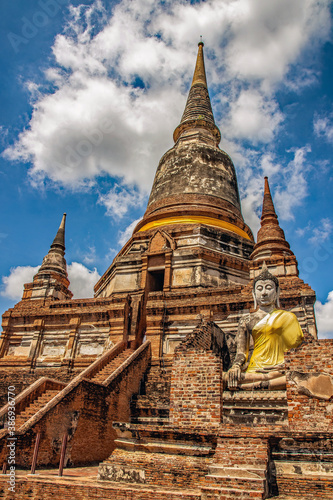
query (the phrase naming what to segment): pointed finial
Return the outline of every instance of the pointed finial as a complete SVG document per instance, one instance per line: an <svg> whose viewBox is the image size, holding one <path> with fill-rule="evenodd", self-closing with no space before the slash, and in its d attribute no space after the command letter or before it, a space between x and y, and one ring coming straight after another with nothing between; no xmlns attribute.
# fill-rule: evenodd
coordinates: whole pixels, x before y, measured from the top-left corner
<svg viewBox="0 0 333 500"><path fill-rule="evenodd" d="M200 40L198 44L198 46L202 45L203 47L204 45L202 38L202 35L200 35Z"/></svg>
<svg viewBox="0 0 333 500"><path fill-rule="evenodd" d="M195 85L202 85L207 88L207 84L205 68L204 61L203 48L204 44L201 40L198 44L198 51L195 69L193 78L191 86L192 87Z"/></svg>
<svg viewBox="0 0 333 500"><path fill-rule="evenodd" d="M265 215L270 215L277 218L271 194L269 185L268 178L266 175L264 178L264 196L262 210L262 217L267 216Z"/></svg>
<svg viewBox="0 0 333 500"><path fill-rule="evenodd" d="M63 213L62 222L61 220L60 228L61 226L64 230L65 226L65 222L67 214L65 213Z"/></svg>
<svg viewBox="0 0 333 500"><path fill-rule="evenodd" d="M215 123L210 100L207 85L204 61L203 46L204 45L201 40L198 45L198 52L192 83L183 115L180 124L176 128L173 135L175 143L183 133L187 133L188 130L198 128L204 129L211 133L213 141L218 145L221 139L221 135L219 130Z"/></svg>
<svg viewBox="0 0 333 500"><path fill-rule="evenodd" d="M52 249L55 246L61 246L64 251L65 249L65 227L66 217L66 213L64 213L62 219L57 233L55 237L51 246Z"/></svg>

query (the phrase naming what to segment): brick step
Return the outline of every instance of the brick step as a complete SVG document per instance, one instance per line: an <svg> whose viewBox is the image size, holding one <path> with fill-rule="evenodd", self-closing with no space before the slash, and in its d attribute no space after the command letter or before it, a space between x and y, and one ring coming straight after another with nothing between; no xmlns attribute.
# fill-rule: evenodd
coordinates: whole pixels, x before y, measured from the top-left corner
<svg viewBox="0 0 333 500"><path fill-rule="evenodd" d="M91 381L96 382L102 382L118 368L134 351L131 349L126 349L115 358L112 360L95 375L91 380Z"/></svg>
<svg viewBox="0 0 333 500"><path fill-rule="evenodd" d="M257 459L247 453L250 450L244 450L243 458L239 457L239 452L237 449L237 457L235 453L235 462L233 463L230 462L230 456L226 455L225 460L219 460L219 463L223 463L227 464L222 468L229 469L233 472L228 475L232 475L234 471L248 471L249 473L253 472L254 474L258 473L258 476L262 478L265 477L265 473L267 469L267 464L263 461L265 460ZM210 465L210 470L216 468L214 464Z"/></svg>
<svg viewBox="0 0 333 500"><path fill-rule="evenodd" d="M265 479L267 471L265 467L261 467L252 465L248 465L245 467L233 466L231 467L214 464L209 467L209 474L216 475L220 477L229 477L251 479Z"/></svg>
<svg viewBox="0 0 333 500"><path fill-rule="evenodd" d="M136 424L155 425L161 425L168 423L170 399L171 373L171 362L164 370L159 364L154 364L149 367L142 382L142 388L139 394L133 395L131 403L131 422Z"/></svg>
<svg viewBox="0 0 333 500"><path fill-rule="evenodd" d="M138 407L136 406L132 411L131 409L131 413L133 417L151 417L168 418L169 416L169 408L168 406L152 407Z"/></svg>
<svg viewBox="0 0 333 500"><path fill-rule="evenodd" d="M170 399L163 394L136 394L132 399L132 404L134 404L138 406L139 407L146 408L151 407L162 406L169 407L170 401Z"/></svg>
<svg viewBox="0 0 333 500"><path fill-rule="evenodd" d="M295 500L295 496L291 496L277 495L279 496L270 497L270 499L268 500ZM304 496L300 498L303 498L305 500L314 500L313 496L308 497Z"/></svg>
<svg viewBox="0 0 333 500"><path fill-rule="evenodd" d="M163 395L164 396L156 395L134 395L136 396L132 398L132 402L133 406L134 404L138 407L142 408L155 407L169 407L170 402L169 398Z"/></svg>
<svg viewBox="0 0 333 500"><path fill-rule="evenodd" d="M207 486L219 486L227 488L244 490L253 491L258 491L263 492L265 489L265 480L261 478L254 478L234 477L222 476L215 474L209 474L205 476L205 481L207 484Z"/></svg>
<svg viewBox="0 0 333 500"><path fill-rule="evenodd" d="M23 411L19 413L16 419L16 428L18 428L30 418L34 415L52 399L55 395L59 393L59 390L49 390L45 392L34 401L27 406Z"/></svg>
<svg viewBox="0 0 333 500"><path fill-rule="evenodd" d="M201 497L206 500L228 500L232 499L251 500L258 499L262 500L266 497L263 491L243 490L236 488L228 488L208 486L201 486L201 490L204 495Z"/></svg>

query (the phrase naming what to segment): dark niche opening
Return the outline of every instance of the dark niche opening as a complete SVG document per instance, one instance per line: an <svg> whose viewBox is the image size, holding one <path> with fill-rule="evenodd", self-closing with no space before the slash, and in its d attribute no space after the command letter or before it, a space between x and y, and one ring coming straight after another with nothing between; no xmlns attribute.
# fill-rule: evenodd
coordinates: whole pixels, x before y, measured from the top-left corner
<svg viewBox="0 0 333 500"><path fill-rule="evenodd" d="M164 281L164 276L165 272L163 268L160 270L148 271L148 290L151 291L163 291Z"/></svg>

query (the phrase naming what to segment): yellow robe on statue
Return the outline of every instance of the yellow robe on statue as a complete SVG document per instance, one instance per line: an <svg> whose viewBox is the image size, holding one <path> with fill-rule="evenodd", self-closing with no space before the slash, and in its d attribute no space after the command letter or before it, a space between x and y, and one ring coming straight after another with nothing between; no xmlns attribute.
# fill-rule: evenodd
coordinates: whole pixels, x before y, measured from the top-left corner
<svg viewBox="0 0 333 500"><path fill-rule="evenodd" d="M277 365L284 363L284 353L290 349L299 346L303 339L303 333L296 317L293 313L286 311L274 309L272 313L268 314L253 327L252 332L254 343L254 349L246 372L254 372L262 370L271 369Z"/></svg>

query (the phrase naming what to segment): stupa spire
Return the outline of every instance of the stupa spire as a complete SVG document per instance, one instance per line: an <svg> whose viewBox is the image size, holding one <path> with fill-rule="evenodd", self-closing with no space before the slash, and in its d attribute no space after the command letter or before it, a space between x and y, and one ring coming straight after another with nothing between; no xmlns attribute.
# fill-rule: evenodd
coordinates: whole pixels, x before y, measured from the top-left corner
<svg viewBox="0 0 333 500"><path fill-rule="evenodd" d="M65 231L66 213L64 213L58 230L48 253L44 258L41 266L34 278L32 283L25 284L23 299L32 299L49 298L59 300L67 300L72 298L72 292L68 289L69 283L67 271L67 264L65 258Z"/></svg>
<svg viewBox="0 0 333 500"><path fill-rule="evenodd" d="M67 277L67 266L66 261L64 257L65 253L65 231L66 213L64 213L58 230L48 253L44 258L42 265L37 274L44 273L47 271L54 271L66 277Z"/></svg>
<svg viewBox="0 0 333 500"><path fill-rule="evenodd" d="M270 257L294 255L290 249L290 245L286 240L284 232L279 224L274 205L268 181L268 177L264 177L264 192L261 221L261 226L257 235L257 242L254 247L254 250L251 256L251 260L266 260L270 258Z"/></svg>
<svg viewBox="0 0 333 500"><path fill-rule="evenodd" d="M215 144L218 145L221 139L221 135L219 130L215 123L209 95L206 76L203 50L204 44L201 40L198 45L198 51L194 73L190 90L183 115L180 123L176 129L175 129L173 137L175 142L180 138L189 134L194 129L203 129L208 132Z"/></svg>
<svg viewBox="0 0 333 500"><path fill-rule="evenodd" d="M252 232L245 222L242 215L235 168L229 155L218 147L220 132L215 124L207 86L204 61L203 42L199 42L198 50L192 83L181 122L174 132L175 144L162 156L157 169L145 214L134 229L132 238L123 248L109 269L102 277L95 288L95 297L106 296L112 288L113 293L124 282L120 269L129 252L137 253L138 248L146 249L140 258L142 263L139 286L141 290L156 291L176 289L186 287L225 286L227 282L246 283L249 277L249 258L253 248L254 240Z"/></svg>
<svg viewBox="0 0 333 500"><path fill-rule="evenodd" d="M51 246L51 248L60 247L65 251L65 229L66 217L66 213L64 213L59 228Z"/></svg>

